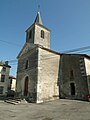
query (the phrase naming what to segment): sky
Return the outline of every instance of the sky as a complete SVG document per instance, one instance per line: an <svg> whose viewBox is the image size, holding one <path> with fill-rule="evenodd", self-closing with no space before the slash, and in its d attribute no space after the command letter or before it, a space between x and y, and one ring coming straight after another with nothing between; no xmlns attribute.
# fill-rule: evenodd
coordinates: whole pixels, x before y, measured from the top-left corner
<svg viewBox="0 0 90 120"><path fill-rule="evenodd" d="M51 49L57 51L57 52L61 52L74 49L85 47L90 45L90 0L0 0L0 61L7 61L16 60L18 55L26 40L26 35L25 30L32 25L35 19L38 9L38 5L40 5L40 10L43 23L43 25L51 30L51 39L50 37L51 45ZM15 61L8 63L12 66L10 74L14 76L16 76L17 68L17 64ZM80 53L84 53L90 55L90 49L89 47L88 51L82 52Z"/></svg>

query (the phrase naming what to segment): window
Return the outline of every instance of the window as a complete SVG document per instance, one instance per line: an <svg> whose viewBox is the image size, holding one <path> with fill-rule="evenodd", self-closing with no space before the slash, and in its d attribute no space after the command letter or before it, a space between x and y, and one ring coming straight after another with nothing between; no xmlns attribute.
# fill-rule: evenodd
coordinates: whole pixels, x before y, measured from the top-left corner
<svg viewBox="0 0 90 120"><path fill-rule="evenodd" d="M4 82L5 80L5 75L1 75L1 82Z"/></svg>
<svg viewBox="0 0 90 120"><path fill-rule="evenodd" d="M25 79L24 88L24 96L27 96L28 94L28 84L29 80L28 75Z"/></svg>
<svg viewBox="0 0 90 120"><path fill-rule="evenodd" d="M70 79L73 79L74 77L73 70L71 70L70 73Z"/></svg>
<svg viewBox="0 0 90 120"><path fill-rule="evenodd" d="M71 95L75 95L75 84L74 83L70 83L71 93Z"/></svg>
<svg viewBox="0 0 90 120"><path fill-rule="evenodd" d="M6 71L6 67L3 67L3 71Z"/></svg>
<svg viewBox="0 0 90 120"><path fill-rule="evenodd" d="M41 30L41 38L45 39L44 38L44 32L45 31Z"/></svg>
<svg viewBox="0 0 90 120"><path fill-rule="evenodd" d="M29 34L29 39L33 38L32 37L32 31L30 31Z"/></svg>
<svg viewBox="0 0 90 120"><path fill-rule="evenodd" d="M10 86L12 83L12 79L10 79Z"/></svg>
<svg viewBox="0 0 90 120"><path fill-rule="evenodd" d="M25 69L28 69L29 63L27 59L25 66Z"/></svg>
<svg viewBox="0 0 90 120"><path fill-rule="evenodd" d="M0 94L3 94L3 88L5 87L1 86L0 87Z"/></svg>

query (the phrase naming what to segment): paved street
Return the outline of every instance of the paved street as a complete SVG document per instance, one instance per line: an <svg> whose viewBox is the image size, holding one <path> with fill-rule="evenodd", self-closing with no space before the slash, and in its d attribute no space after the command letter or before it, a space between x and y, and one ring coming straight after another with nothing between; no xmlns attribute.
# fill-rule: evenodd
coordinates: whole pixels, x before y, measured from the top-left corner
<svg viewBox="0 0 90 120"><path fill-rule="evenodd" d="M90 102L78 101L72 100L68 100L64 99L66 100L60 99L62 100L58 100L51 102L44 103L40 104L26 103L22 101L20 104L16 105L14 105L0 101L0 120L90 120Z"/></svg>

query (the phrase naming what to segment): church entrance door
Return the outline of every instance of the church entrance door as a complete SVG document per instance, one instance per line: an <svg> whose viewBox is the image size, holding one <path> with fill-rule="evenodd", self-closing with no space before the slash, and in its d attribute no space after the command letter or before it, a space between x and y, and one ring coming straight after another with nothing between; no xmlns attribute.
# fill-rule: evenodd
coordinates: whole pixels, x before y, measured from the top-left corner
<svg viewBox="0 0 90 120"><path fill-rule="evenodd" d="M27 96L28 92L28 81L29 81L28 77L25 78L24 89L24 96Z"/></svg>

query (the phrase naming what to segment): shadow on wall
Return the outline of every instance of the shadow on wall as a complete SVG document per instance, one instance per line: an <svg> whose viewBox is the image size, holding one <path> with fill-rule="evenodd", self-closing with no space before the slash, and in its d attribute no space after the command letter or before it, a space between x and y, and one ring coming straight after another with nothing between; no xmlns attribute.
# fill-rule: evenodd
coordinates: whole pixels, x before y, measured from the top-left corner
<svg viewBox="0 0 90 120"><path fill-rule="evenodd" d="M62 84L63 80L62 82L63 77L63 73L62 69L63 65L63 56L62 55L60 56L59 65L58 76L58 80L59 92L59 98L63 98L62 91Z"/></svg>

